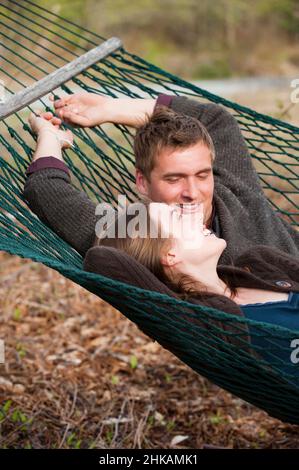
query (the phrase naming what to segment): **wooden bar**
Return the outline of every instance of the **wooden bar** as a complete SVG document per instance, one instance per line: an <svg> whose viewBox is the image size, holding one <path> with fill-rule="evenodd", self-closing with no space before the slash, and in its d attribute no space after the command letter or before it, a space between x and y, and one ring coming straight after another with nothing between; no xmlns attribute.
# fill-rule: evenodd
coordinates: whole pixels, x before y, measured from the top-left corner
<svg viewBox="0 0 299 470"><path fill-rule="evenodd" d="M10 97L6 102L0 104L0 120L4 119L20 110L49 93L88 68L117 50L122 46L122 42L119 38L113 37L62 67L35 83L31 86Z"/></svg>

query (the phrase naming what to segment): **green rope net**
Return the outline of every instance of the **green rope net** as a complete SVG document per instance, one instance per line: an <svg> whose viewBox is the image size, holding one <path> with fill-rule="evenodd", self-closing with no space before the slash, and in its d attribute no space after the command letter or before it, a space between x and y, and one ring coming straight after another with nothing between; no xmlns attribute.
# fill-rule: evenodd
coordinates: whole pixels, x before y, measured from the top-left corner
<svg viewBox="0 0 299 470"><path fill-rule="evenodd" d="M29 112L27 108L1 121L0 188L1 193L0 224L0 250L45 264L104 299L133 321L148 335L156 340L196 371L218 385L283 420L299 425L299 366L290 361L290 342L299 337L299 331L291 331L281 327L236 317L214 309L192 304L149 291L142 290L101 276L83 271L81 256L33 215L21 199L26 171L35 143L27 124ZM172 75L121 49L56 90L56 97L82 90L117 97L155 97L162 92L200 98L204 100L222 104L236 117L244 134L266 195L276 211L295 227L299 227L299 157L299 128L253 111L212 94ZM0 69L7 96L18 92L102 42L103 38L60 17L27 0L22 2L11 0L0 3L1 64ZM75 129L75 148L65 151L65 159L73 174L73 184L86 192L93 200L115 203L118 193L125 194L132 202L135 198L131 130L121 125L106 125L91 129ZM45 97L37 104L39 108L49 108L49 103ZM251 344L248 340L245 326L249 330ZM259 339L263 339L263 347L258 346Z"/></svg>

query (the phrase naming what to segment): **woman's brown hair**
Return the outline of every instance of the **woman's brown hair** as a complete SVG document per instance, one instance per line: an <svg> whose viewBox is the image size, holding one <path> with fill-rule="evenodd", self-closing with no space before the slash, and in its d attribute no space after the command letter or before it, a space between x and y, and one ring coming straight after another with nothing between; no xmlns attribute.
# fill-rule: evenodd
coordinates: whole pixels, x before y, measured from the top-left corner
<svg viewBox="0 0 299 470"><path fill-rule="evenodd" d="M98 236L95 244L99 246L113 247L125 252L143 265L148 269L162 282L184 299L191 297L201 298L209 293L205 285L201 284L190 276L182 274L174 279L169 277L166 272L161 261L163 250L167 250L172 239L162 236L161 226L158 226L157 234L156 238L151 237L150 228L151 221L149 208L150 204L149 200L144 200L130 205L130 213L129 215L127 209L112 222L115 226L113 228L113 237L107 235L111 226L107 227L103 233ZM128 226L133 223L137 212L142 211L142 206L146 208L146 229L142 237L139 235L136 229L136 236L128 235ZM221 276L234 295L236 292L233 280L229 277L224 278ZM120 236L124 232L123 227L125 226L125 236Z"/></svg>

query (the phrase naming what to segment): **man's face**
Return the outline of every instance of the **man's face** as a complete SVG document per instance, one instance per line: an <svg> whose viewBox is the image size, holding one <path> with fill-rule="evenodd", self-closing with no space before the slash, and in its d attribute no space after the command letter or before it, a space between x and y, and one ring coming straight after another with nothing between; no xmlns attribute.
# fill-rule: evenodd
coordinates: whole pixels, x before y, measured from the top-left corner
<svg viewBox="0 0 299 470"><path fill-rule="evenodd" d="M202 143L198 143L190 147L183 149L175 149L164 148L156 159L155 166L151 173L149 182L139 170L136 170L136 182L138 190L141 194L146 196L155 202L164 202L168 204L194 204L203 203L204 213L204 223L208 222L212 213L212 207L214 184L211 155L210 150Z"/></svg>

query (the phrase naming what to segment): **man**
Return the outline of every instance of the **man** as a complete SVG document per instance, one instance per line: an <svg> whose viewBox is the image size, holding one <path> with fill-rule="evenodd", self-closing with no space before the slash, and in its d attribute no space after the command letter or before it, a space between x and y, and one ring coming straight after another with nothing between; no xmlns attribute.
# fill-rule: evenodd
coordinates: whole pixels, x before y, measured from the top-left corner
<svg viewBox="0 0 299 470"><path fill-rule="evenodd" d="M213 104L204 104L186 98L161 95L155 100L105 98L95 94L84 93L72 95L56 101L54 105L59 118L77 126L93 126L108 122L123 124L137 128L134 146L136 161L136 182L138 191L155 201L171 203L190 204L204 203L204 223L216 233L227 241L227 248L220 260L220 264L229 264L249 247L261 244L272 246L295 256L299 254L299 233L275 213L264 195L245 142L235 119L223 107ZM25 185L24 195L33 211L83 255L92 244L95 236L94 229L96 223L95 206L84 193L77 191L70 183L67 167L62 162L56 163L62 157L47 150L39 156L54 155L41 163L36 160L27 170L28 178ZM64 226L65 211L73 213L72 225ZM157 112L161 105L166 106L175 112ZM56 125L60 125L60 120L56 118Z"/></svg>

